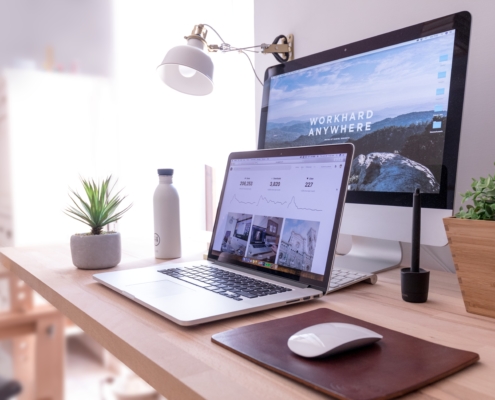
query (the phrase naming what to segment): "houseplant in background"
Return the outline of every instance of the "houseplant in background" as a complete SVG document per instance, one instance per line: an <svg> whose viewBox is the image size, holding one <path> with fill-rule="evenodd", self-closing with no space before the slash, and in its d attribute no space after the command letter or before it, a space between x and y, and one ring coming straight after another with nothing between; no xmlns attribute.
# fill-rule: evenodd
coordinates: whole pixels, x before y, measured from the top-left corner
<svg viewBox="0 0 495 400"><path fill-rule="evenodd" d="M469 312L495 318L495 176L488 175L488 178L473 179L471 189L461 195L463 198L462 202L471 201L465 210L461 207L455 217L444 219L444 223L466 310Z"/></svg>
<svg viewBox="0 0 495 400"><path fill-rule="evenodd" d="M117 213L117 210L126 196L121 196L121 190L112 196L112 192L116 182L112 184L112 175L100 182L96 183L92 180L81 179L86 198L71 189L72 195L68 194L73 204L64 211L67 215L87 225L91 228L90 232L72 235L70 243L73 264L80 269L101 269L115 267L121 261L121 245L120 234L116 232L103 230L105 226L120 219L126 211L128 211L132 204Z"/></svg>

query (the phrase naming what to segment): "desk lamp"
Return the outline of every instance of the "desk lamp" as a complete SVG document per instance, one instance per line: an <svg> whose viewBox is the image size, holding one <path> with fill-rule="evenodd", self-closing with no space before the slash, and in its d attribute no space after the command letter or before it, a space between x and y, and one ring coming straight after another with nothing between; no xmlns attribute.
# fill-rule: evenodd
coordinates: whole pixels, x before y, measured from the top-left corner
<svg viewBox="0 0 495 400"><path fill-rule="evenodd" d="M246 55L245 51L251 51L258 52L254 48L261 48L261 53L265 54L270 53L281 63L292 60L294 52L293 45L293 35L286 36L282 35L277 36L271 44L263 44L255 46L240 48L232 46L226 43L212 26L205 24L195 25L190 35L185 37L187 41L187 45L176 46L168 51L161 64L157 67L157 71L161 79L169 86L174 89L183 93L194 95L206 95L212 92L213 88L213 72L214 68L213 63L208 55L203 51L205 44L208 52L228 52L235 51L240 52ZM208 44L206 41L207 31L204 27L209 27L221 40L221 45ZM247 57L255 74L256 73L249 57ZM256 76L261 85L261 80ZM279 44L280 39L284 42Z"/></svg>

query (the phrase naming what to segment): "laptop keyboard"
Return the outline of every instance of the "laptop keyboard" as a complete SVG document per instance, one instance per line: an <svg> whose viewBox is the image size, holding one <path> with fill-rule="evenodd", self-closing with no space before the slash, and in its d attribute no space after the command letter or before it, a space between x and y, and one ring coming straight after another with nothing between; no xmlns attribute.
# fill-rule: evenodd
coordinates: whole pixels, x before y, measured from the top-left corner
<svg viewBox="0 0 495 400"><path fill-rule="evenodd" d="M362 280L363 276L364 278L370 275L365 273L361 273L354 271L344 270L333 267L332 270L330 284L330 290L335 289L353 282L354 281Z"/></svg>
<svg viewBox="0 0 495 400"><path fill-rule="evenodd" d="M251 299L293 290L291 289L255 279L207 265L194 266L166 269L157 271L164 274L206 289L237 301L243 301L242 297ZM364 277L369 276L366 274L347 270L343 270L333 267L329 290L336 290L342 286L346 286L355 281L360 281Z"/></svg>
<svg viewBox="0 0 495 400"><path fill-rule="evenodd" d="M185 267L166 269L157 271L164 274L195 285L219 294L237 301L243 301L242 296L249 299L285 292L293 290L292 289L269 283L207 265L201 265L199 266Z"/></svg>

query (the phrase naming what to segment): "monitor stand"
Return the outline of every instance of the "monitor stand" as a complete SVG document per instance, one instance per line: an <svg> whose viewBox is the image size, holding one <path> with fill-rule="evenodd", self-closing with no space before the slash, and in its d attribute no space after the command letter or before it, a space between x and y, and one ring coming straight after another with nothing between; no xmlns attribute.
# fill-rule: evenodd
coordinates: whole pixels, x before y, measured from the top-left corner
<svg viewBox="0 0 495 400"><path fill-rule="evenodd" d="M350 252L344 255L336 255L334 262L334 267L348 269L366 273L376 273L381 272L398 267L402 260L402 250L400 242L396 241L357 236L352 235L352 246Z"/></svg>

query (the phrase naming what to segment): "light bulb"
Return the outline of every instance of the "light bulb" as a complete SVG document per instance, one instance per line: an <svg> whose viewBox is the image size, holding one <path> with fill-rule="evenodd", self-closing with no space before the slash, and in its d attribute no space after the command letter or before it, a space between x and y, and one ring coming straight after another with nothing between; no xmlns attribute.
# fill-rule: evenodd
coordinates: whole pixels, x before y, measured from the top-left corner
<svg viewBox="0 0 495 400"><path fill-rule="evenodd" d="M193 69L186 66L180 65L179 65L178 69L182 76L187 77L185 78L190 78L194 76L196 72L197 71Z"/></svg>

